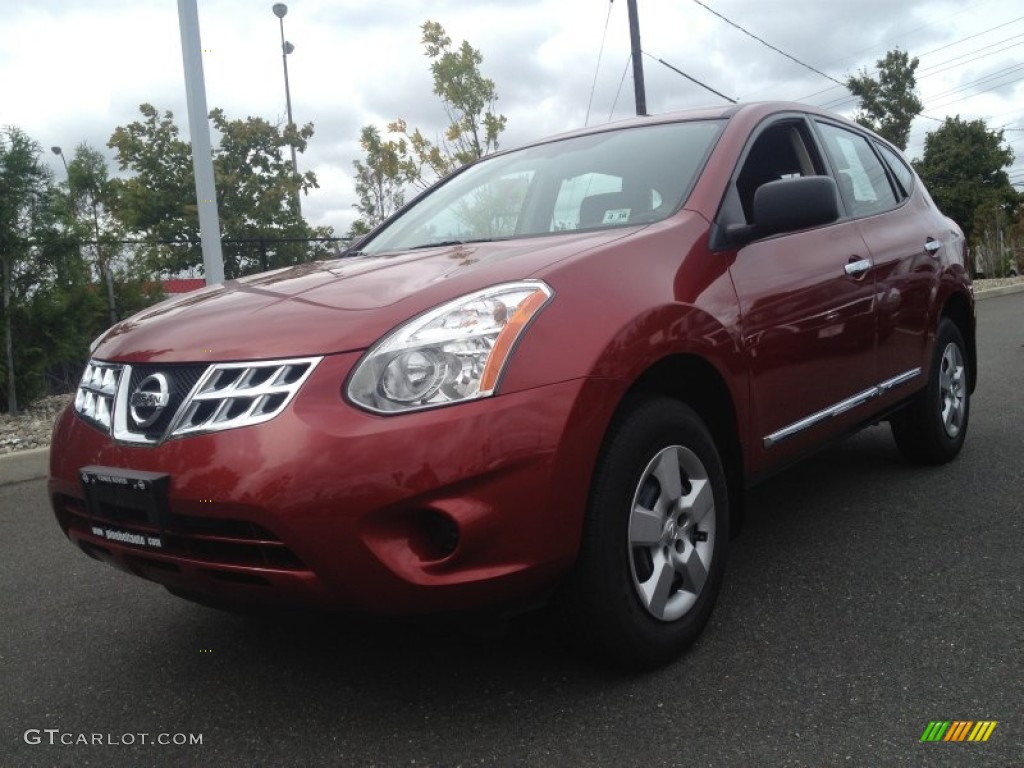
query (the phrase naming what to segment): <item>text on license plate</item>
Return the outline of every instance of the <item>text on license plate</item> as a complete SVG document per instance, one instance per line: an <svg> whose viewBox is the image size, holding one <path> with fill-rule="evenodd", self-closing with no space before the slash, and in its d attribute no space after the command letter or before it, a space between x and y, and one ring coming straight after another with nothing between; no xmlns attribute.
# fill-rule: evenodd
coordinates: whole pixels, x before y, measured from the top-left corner
<svg viewBox="0 0 1024 768"><path fill-rule="evenodd" d="M134 533L106 527L96 526L92 526L92 534L110 541L121 543L154 548L162 548L163 544L161 537Z"/></svg>

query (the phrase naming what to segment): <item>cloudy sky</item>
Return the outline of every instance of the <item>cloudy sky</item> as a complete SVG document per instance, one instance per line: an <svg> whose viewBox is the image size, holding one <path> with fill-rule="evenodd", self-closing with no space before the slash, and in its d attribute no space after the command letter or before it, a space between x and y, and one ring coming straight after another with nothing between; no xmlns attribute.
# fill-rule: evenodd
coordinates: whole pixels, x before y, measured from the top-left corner
<svg viewBox="0 0 1024 768"><path fill-rule="evenodd" d="M584 125L632 115L632 77L627 71L629 40L626 0L434 0L291 0L284 23L286 38L296 46L288 61L295 122L314 122L316 133L299 167L316 171L320 185L302 204L309 221L345 232L353 218L352 162L360 156L357 140L360 126L401 117L435 137L444 121L419 40L419 25L428 18L440 22L456 43L466 38L484 54L483 72L495 81L508 124L503 147ZM660 58L732 99L796 99L851 115L856 107L843 88L753 39L721 16L827 76L842 81L898 46L919 57L918 84L927 117L940 119L948 115L985 119L991 128L1003 128L1018 157L1011 178L1024 183L1024 8L1017 0L861 0L855 4L819 0L638 0L649 113L723 102L656 61ZM6 4L0 22L0 125L16 125L45 147L61 144L67 154L83 140L113 157L105 145L115 127L137 120L143 101L175 113L184 136L188 134L177 3L170 0L33 0ZM270 0L198 0L208 105L222 107L230 118L252 115L283 122L286 116L279 28ZM940 123L922 116L916 120L907 155L920 157L926 132ZM64 177L59 158L45 153L58 179Z"/></svg>

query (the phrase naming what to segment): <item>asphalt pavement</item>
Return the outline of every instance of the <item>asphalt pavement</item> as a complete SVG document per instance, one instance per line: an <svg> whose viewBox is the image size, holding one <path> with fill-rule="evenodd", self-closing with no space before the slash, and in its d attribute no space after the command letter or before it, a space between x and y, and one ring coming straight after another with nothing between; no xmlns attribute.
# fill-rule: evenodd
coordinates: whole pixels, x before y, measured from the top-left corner
<svg viewBox="0 0 1024 768"><path fill-rule="evenodd" d="M197 607L85 557L63 538L48 508L43 480L27 480L0 488L0 766L666 766L961 766L1024 767L1024 523L1021 500L1024 405L1024 293L979 303L981 377L964 452L947 467L920 469L903 463L885 426L870 429L751 491L746 529L732 547L728 572L715 614L700 641L674 665L634 677L596 668L557 641L542 614L517 622L503 638L474 637L448 624L377 624L306 617L247 619ZM988 742L921 742L926 726L933 721L996 721Z"/></svg>

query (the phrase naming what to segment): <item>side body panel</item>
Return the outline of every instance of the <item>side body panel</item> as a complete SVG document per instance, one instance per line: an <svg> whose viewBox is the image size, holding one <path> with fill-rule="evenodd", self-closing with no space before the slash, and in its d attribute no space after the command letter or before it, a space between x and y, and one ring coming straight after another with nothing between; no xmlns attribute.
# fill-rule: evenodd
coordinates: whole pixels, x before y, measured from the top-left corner
<svg viewBox="0 0 1024 768"><path fill-rule="evenodd" d="M847 413L828 418L789 434L801 421L858 395L876 383L874 287L870 272L848 275L844 266L866 257L867 249L854 222L845 223L752 243L738 252L731 273L738 294L743 323L742 341L749 368L752 408L750 443L751 470L756 474L770 469L773 464L783 462L848 429L863 417L863 409L853 408Z"/></svg>

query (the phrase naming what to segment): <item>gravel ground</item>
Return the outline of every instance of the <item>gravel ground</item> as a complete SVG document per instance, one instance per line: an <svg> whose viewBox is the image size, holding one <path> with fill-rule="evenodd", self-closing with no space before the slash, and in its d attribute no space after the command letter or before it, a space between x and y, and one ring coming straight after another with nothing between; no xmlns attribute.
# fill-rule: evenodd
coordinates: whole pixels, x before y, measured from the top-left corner
<svg viewBox="0 0 1024 768"><path fill-rule="evenodd" d="M981 292L992 289L1011 285L1024 284L1024 276L975 280L974 283L975 292Z"/></svg>
<svg viewBox="0 0 1024 768"><path fill-rule="evenodd" d="M57 395L40 400L13 417L6 413L0 414L0 455L22 450L49 447L52 428L57 415L71 399L72 395Z"/></svg>
<svg viewBox="0 0 1024 768"><path fill-rule="evenodd" d="M71 398L70 394L47 397L35 403L14 418L5 413L0 413L0 455L17 451L49 446L52 427L57 414ZM1009 285L1024 284L1024 276L1020 277L977 280L974 283L975 291L980 292Z"/></svg>

